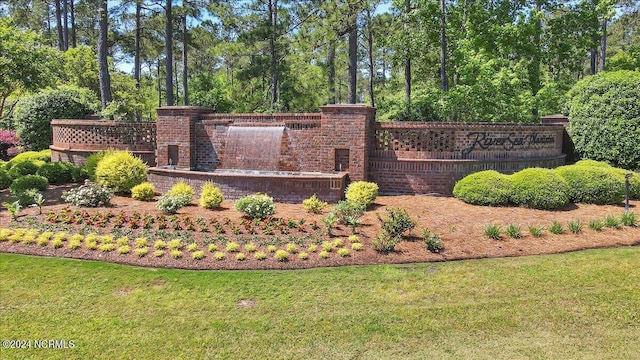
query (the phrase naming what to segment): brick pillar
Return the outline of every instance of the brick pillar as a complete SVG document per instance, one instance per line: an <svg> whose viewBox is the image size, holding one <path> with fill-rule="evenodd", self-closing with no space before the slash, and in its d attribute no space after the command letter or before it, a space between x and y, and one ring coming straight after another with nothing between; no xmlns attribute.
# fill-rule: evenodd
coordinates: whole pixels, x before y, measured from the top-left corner
<svg viewBox="0 0 640 360"><path fill-rule="evenodd" d="M156 154L157 166L164 166L169 165L170 152L176 159L172 158L172 164L178 168L189 169L195 168L195 144L194 123L200 119L200 115L212 112L210 109L201 107L179 106L169 106L157 108L157 147Z"/></svg>
<svg viewBox="0 0 640 360"><path fill-rule="evenodd" d="M321 118L322 140L320 156L322 160L321 171L326 172L336 171L339 167L335 159L345 159L348 151L348 170L343 164L343 170L349 172L349 177L351 181L368 180L368 172L369 133L372 124L375 120L375 109L367 105L338 104L321 106Z"/></svg>

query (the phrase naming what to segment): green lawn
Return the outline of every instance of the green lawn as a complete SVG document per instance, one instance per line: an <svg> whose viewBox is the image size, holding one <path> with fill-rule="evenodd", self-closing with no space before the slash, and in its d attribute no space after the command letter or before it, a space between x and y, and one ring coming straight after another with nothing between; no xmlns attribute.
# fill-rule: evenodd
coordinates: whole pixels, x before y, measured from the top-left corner
<svg viewBox="0 0 640 360"><path fill-rule="evenodd" d="M640 247L594 250L558 255L421 264L331 268L290 271L191 271L146 269L102 263L0 254L0 339L39 339L74 340L74 349L1 349L0 358L163 359L212 358L252 359L309 358L347 359L638 359L640 352ZM238 305L241 300L255 300L255 306L247 308Z"/></svg>

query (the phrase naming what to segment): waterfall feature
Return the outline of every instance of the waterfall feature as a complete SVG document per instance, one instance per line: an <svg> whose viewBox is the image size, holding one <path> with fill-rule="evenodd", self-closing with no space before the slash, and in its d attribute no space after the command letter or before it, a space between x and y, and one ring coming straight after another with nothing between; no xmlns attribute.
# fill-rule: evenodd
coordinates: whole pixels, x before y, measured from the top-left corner
<svg viewBox="0 0 640 360"><path fill-rule="evenodd" d="M285 129L283 126L277 127L251 127L231 126L228 131L225 148L224 157L220 168L227 169L261 170L270 171L277 171L281 152L282 137Z"/></svg>

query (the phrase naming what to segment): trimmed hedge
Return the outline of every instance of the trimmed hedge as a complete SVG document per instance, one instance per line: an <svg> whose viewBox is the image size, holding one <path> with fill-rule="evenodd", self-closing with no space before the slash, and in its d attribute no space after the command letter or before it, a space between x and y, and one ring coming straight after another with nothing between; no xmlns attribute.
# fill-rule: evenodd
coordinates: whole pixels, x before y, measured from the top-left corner
<svg viewBox="0 0 640 360"><path fill-rule="evenodd" d="M493 170L487 170L468 175L456 183L453 190L453 195L464 202L476 205L485 205L496 206L509 204L510 200L512 186L509 176Z"/></svg>
<svg viewBox="0 0 640 360"><path fill-rule="evenodd" d="M27 151L19 154L14 157L8 161L5 165L5 169L8 170L15 165L24 161L35 160L46 162L51 162L51 150L49 149L38 151Z"/></svg>
<svg viewBox="0 0 640 360"><path fill-rule="evenodd" d="M570 187L570 193L569 198L571 202L578 203L603 204L613 204L621 202L624 198L624 177L620 177L611 167L591 166L570 165L560 167L555 170L560 176L566 180Z"/></svg>
<svg viewBox="0 0 640 360"><path fill-rule="evenodd" d="M625 175L629 173L633 173L633 176L629 179L630 187L630 198L640 200L640 173L620 168L615 168L608 164L607 163L598 161L585 159L577 162L573 165L580 166L585 166L598 167L603 168L610 169L620 177L620 181L624 183L625 179Z"/></svg>
<svg viewBox="0 0 640 360"><path fill-rule="evenodd" d="M8 175L6 170L2 169L0 169L0 190L9 188L12 182L11 178Z"/></svg>
<svg viewBox="0 0 640 360"><path fill-rule="evenodd" d="M377 198L379 188L377 184L373 182L360 181L356 181L350 184L349 184L345 192L345 196L348 201L354 203L361 204L367 207Z"/></svg>
<svg viewBox="0 0 640 360"><path fill-rule="evenodd" d="M513 203L524 207L538 209L555 209L563 207L569 203L570 186L565 180L553 170L540 168L529 168L516 173L511 176L513 190L510 198Z"/></svg>
<svg viewBox="0 0 640 360"><path fill-rule="evenodd" d="M16 179L22 176L27 175L35 175L40 167L46 164L40 160L25 160L14 164L8 171L8 176L12 179Z"/></svg>
<svg viewBox="0 0 640 360"><path fill-rule="evenodd" d="M48 180L50 184L62 184L69 183L74 181L74 170L75 166L68 162L54 162L52 163L46 163L39 168L36 174L44 177Z"/></svg>
<svg viewBox="0 0 640 360"><path fill-rule="evenodd" d="M48 180L44 177L37 175L25 175L14 180L10 187L10 192L15 195L18 195L30 189L36 189L40 191L46 190L48 186Z"/></svg>
<svg viewBox="0 0 640 360"><path fill-rule="evenodd" d="M640 166L640 103L640 71L616 71L614 72L604 72L587 77L576 84L567 95L570 100L569 117L571 132L571 137L574 142L576 151L583 157L598 160L605 161L618 167L636 169Z"/></svg>

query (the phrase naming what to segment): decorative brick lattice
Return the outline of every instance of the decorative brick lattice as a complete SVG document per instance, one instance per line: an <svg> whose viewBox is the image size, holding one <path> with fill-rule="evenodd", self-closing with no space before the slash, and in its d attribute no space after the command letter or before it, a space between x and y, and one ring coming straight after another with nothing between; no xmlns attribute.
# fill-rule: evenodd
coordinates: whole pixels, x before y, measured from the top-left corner
<svg viewBox="0 0 640 360"><path fill-rule="evenodd" d="M64 120L55 120L52 122L53 130L53 147L83 150L112 148L135 151L154 151L156 146L156 128L155 123L130 123L99 121L94 121L78 120L74 121Z"/></svg>
<svg viewBox="0 0 640 360"><path fill-rule="evenodd" d="M436 129L432 130L426 129L422 130L410 129L376 129L374 135L374 150L389 151L389 150L411 152L427 152L450 151L454 148L455 140L455 131L448 129Z"/></svg>

